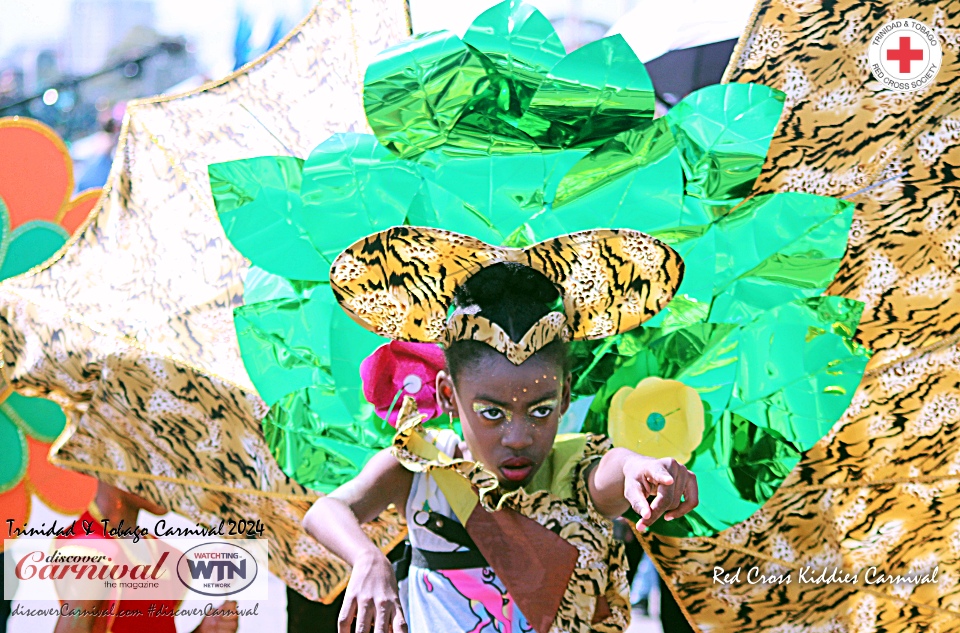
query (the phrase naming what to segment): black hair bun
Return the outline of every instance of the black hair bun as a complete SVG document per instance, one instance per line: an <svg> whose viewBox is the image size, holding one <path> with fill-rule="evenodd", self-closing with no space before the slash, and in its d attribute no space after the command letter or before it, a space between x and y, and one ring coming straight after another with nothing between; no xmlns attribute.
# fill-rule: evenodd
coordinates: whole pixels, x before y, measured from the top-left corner
<svg viewBox="0 0 960 633"><path fill-rule="evenodd" d="M482 316L501 327L515 341L519 341L538 320L555 309L555 303L560 296L558 288L543 274L527 266L517 263L507 262L495 264L480 270L458 287L454 296L454 307L458 309L475 309ZM451 375L458 376L467 365L480 355L493 349L483 343L471 340L455 341L446 351L446 359ZM542 348L542 352L552 349L559 353L558 361L566 369L567 346L555 341Z"/></svg>
<svg viewBox="0 0 960 633"><path fill-rule="evenodd" d="M559 292L553 283L541 273L525 265L511 262L503 262L486 267L475 274L456 290L454 297L454 306L460 309L476 305L481 311L489 311L499 306L507 307L511 305L522 312L529 312L531 308L543 307L541 316L549 311L548 308L559 298Z"/></svg>

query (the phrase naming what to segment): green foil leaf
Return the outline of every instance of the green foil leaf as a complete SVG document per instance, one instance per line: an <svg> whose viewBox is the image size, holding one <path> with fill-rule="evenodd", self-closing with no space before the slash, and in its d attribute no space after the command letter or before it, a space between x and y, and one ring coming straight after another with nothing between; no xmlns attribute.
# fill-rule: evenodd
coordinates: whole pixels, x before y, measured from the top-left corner
<svg viewBox="0 0 960 633"><path fill-rule="evenodd" d="M746 201L716 223L715 233L717 258L713 278L715 300L710 315L711 321L742 321L753 317L763 311L799 298L820 295L836 275L846 247L847 234L852 221L854 206L846 201L803 193L789 192L759 196Z"/></svg>
<svg viewBox="0 0 960 633"><path fill-rule="evenodd" d="M672 135L664 122L658 121L621 133L577 162L560 181L551 208L529 222L539 239L544 239L569 232L605 227L628 228L650 232L657 228L675 226L681 221L683 185L679 156Z"/></svg>
<svg viewBox="0 0 960 633"><path fill-rule="evenodd" d="M262 422L266 440L276 460L285 474L306 487L326 493L354 478L370 458L379 450L389 446L395 429L375 418L359 421L349 413L340 397L310 386L289 394L276 402Z"/></svg>
<svg viewBox="0 0 960 633"><path fill-rule="evenodd" d="M302 218L302 205L300 195L302 159L278 156L254 158L210 165L208 169L213 197L220 220L229 241L255 265L274 274L294 279L325 281L328 277L330 262L312 241L307 229L297 222Z"/></svg>
<svg viewBox="0 0 960 633"><path fill-rule="evenodd" d="M456 35L443 31L419 35L408 41L383 51L368 68L364 80L364 106L368 122L380 143L400 157L412 158L429 149L444 143L448 134L477 92L479 83L486 81L486 72L480 61Z"/></svg>
<svg viewBox="0 0 960 633"><path fill-rule="evenodd" d="M653 119L655 101L653 85L643 65L620 34L592 42L572 52L556 64L538 88L518 125L542 144L564 148L579 146L597 146L620 133Z"/></svg>
<svg viewBox="0 0 960 633"><path fill-rule="evenodd" d="M402 224L412 202L423 184L415 164L399 159L370 135L354 134L337 134L318 146L304 163L301 189L302 206L293 221L304 229L326 260L333 261L342 250L364 235Z"/></svg>
<svg viewBox="0 0 960 633"><path fill-rule="evenodd" d="M273 274L255 266L251 266L247 271L244 277L244 303L250 305L264 301L270 301L276 299L287 299L302 298L303 293L321 282L300 282Z"/></svg>
<svg viewBox="0 0 960 633"><path fill-rule="evenodd" d="M860 345L833 332L847 330L854 321L858 322L862 304L852 300L835 297L817 297L801 300L769 310L743 329L740 338L741 360L736 389L729 410L743 416L758 426L772 430L807 451L826 434L847 408L862 378L870 353Z"/></svg>
<svg viewBox="0 0 960 633"><path fill-rule="evenodd" d="M506 120L517 121L546 75L564 56L566 52L562 42L547 18L531 5L514 0L508 0L492 7L477 17L464 36L464 42L472 48L489 73L489 87L473 103L473 110L484 111L496 110Z"/></svg>
<svg viewBox="0 0 960 633"><path fill-rule="evenodd" d="M635 227L658 237L676 249L685 262L685 276L676 294L686 301L673 302L645 326L658 327L667 322L676 323L675 313L695 302L699 314L712 322L748 322L764 311L797 299L822 294L836 274L846 248L847 235L853 216L853 205L846 201L803 193L787 192L752 197L733 206L707 205L695 198L684 197L682 211L672 225L662 222ZM690 311L680 321L689 321Z"/></svg>
<svg viewBox="0 0 960 633"><path fill-rule="evenodd" d="M330 321L334 310L340 311L327 285L323 284L310 290L304 297L274 299L240 307L235 310L235 321L240 349L249 376L266 404L272 405L282 397L294 391L312 386L334 394L334 387L330 364Z"/></svg>
<svg viewBox="0 0 960 633"><path fill-rule="evenodd" d="M784 93L758 84L720 84L705 87L690 94L668 112L666 116L681 151L688 195L713 200L740 198L748 195L761 171L769 146L783 107Z"/></svg>
<svg viewBox="0 0 960 633"><path fill-rule="evenodd" d="M449 190L437 184L431 179L427 179L424 187L412 203L405 223L410 225L435 227L467 234L492 243L498 242L502 234L480 210L464 201Z"/></svg>
<svg viewBox="0 0 960 633"><path fill-rule="evenodd" d="M522 224L524 220L541 209L546 176L544 160L536 146L531 143L527 153L488 155L482 152L458 150L454 148L433 152L423 156L420 162L430 190L437 200L449 199L446 194L460 201L461 205L446 203L442 205L434 203L436 226L463 233L464 223L478 222L484 226L476 237L489 236L494 243L501 243ZM443 189L447 194L436 190Z"/></svg>

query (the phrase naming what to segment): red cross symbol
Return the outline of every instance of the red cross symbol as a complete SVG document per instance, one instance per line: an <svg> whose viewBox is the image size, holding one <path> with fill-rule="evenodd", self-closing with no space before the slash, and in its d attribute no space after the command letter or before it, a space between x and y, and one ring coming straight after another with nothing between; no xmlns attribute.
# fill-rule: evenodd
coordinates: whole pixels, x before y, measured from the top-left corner
<svg viewBox="0 0 960 633"><path fill-rule="evenodd" d="M899 61L899 73L906 74L910 74L911 61L922 61L924 57L923 49L910 49L910 36L901 36L899 39L899 49L888 49L886 58L890 61Z"/></svg>

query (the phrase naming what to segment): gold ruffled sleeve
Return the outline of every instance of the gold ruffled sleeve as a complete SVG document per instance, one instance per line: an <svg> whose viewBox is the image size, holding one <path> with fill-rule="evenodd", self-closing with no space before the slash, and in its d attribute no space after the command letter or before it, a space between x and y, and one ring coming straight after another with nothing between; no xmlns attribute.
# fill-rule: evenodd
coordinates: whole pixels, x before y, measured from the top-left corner
<svg viewBox="0 0 960 633"><path fill-rule="evenodd" d="M414 398L405 397L398 416L397 431L393 441L392 453L405 468L416 473L429 473L439 485L457 518L465 525L481 499L476 491L498 486L496 477L484 470L481 464L467 460L452 458L439 450L433 443L435 431L427 431L422 424L424 417L417 409Z"/></svg>

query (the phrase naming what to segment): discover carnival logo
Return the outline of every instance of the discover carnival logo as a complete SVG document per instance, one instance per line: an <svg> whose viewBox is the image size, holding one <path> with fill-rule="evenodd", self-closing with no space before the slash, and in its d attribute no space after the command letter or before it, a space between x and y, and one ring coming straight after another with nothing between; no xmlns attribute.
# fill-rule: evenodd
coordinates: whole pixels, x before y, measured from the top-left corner
<svg viewBox="0 0 960 633"><path fill-rule="evenodd" d="M266 600L268 584L268 542L264 538L226 541L203 539L116 539L89 538L75 539L38 539L22 538L4 541L4 556L12 563L4 566L4 599L47 600L56 595L61 601L92 600L115 600L120 593L128 600L182 600L207 601L211 597L229 596L234 600Z"/></svg>
<svg viewBox="0 0 960 633"><path fill-rule="evenodd" d="M228 596L241 592L252 584L256 578L259 569L256 559L253 554L242 547L228 543L213 542L195 546L183 553L177 565L177 574L181 582L191 591L208 596Z"/></svg>
<svg viewBox="0 0 960 633"><path fill-rule="evenodd" d="M940 39L930 26L909 17L888 22L875 33L870 43L868 51L868 59L872 75L887 88L903 92L913 92L921 90L933 83L940 69L943 53Z"/></svg>

